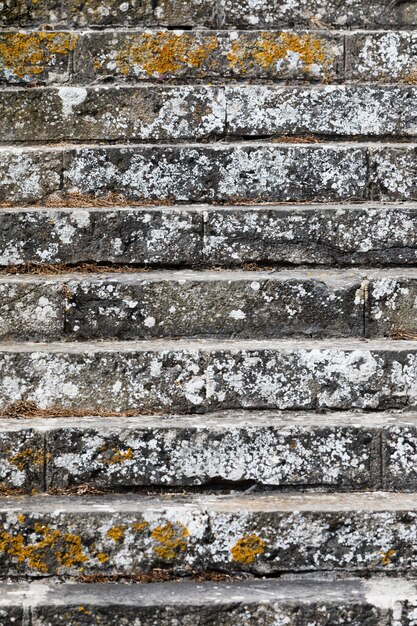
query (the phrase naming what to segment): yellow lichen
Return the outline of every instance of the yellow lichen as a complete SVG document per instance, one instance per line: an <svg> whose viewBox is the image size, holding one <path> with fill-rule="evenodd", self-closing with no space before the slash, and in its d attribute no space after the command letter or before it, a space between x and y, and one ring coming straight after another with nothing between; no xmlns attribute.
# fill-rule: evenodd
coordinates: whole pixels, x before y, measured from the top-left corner
<svg viewBox="0 0 417 626"><path fill-rule="evenodd" d="M185 67L201 69L208 56L219 46L216 36L201 35L198 39L195 35L185 34L178 34L170 32L159 32L157 33L144 33L134 39L130 39L127 45L120 50L117 57L117 66L122 75L128 75L135 67L149 75L160 76L171 74ZM95 66L98 70L105 61L96 60Z"/></svg>
<svg viewBox="0 0 417 626"><path fill-rule="evenodd" d="M116 542L121 542L124 537L125 526L115 526L113 527L107 531L107 536L112 539Z"/></svg>
<svg viewBox="0 0 417 626"><path fill-rule="evenodd" d="M152 532L151 537L159 544L154 547L155 553L160 557L166 559L174 559L187 549L189 532L186 526L179 522L169 522L162 526L156 527Z"/></svg>
<svg viewBox="0 0 417 626"><path fill-rule="evenodd" d="M8 458L9 463L18 467L19 470L22 471L28 467L33 465L38 467L43 465L45 461L45 456L43 450L39 450L28 448L20 451L12 456Z"/></svg>
<svg viewBox="0 0 417 626"><path fill-rule="evenodd" d="M304 71L309 72L313 64L325 65L328 60L322 41L317 36L309 34L284 33L263 33L258 39L249 42L243 37L232 41L230 50L227 55L229 64L232 69L237 70L241 73L245 72L248 66L257 65L267 70L273 68L280 61L286 59L288 55L297 55Z"/></svg>
<svg viewBox="0 0 417 626"><path fill-rule="evenodd" d="M101 450L101 455L100 462L105 465L110 465L121 464L125 462L133 459L133 452L131 448L128 448L127 451L123 452L114 448L108 449L110 448L103 447ZM110 452L110 456L106 455Z"/></svg>
<svg viewBox="0 0 417 626"><path fill-rule="evenodd" d="M10 73L19 78L28 77L34 77L44 72L47 65L52 64L56 64L56 60L57 55L66 56L74 49L77 41L77 35L62 32L58 33L38 32L30 33L6 33L1 36L0 41L0 69Z"/></svg>
<svg viewBox="0 0 417 626"><path fill-rule="evenodd" d="M87 559L83 551L81 539L79 536L68 534L63 535L58 529L51 529L47 526L36 523L34 527L35 532L41 535L42 538L31 544L26 544L24 536L21 533L13 535L5 530L0 531L0 552L17 561L17 563L22 563L26 562L28 567L43 573L48 573L48 560L55 559L59 565L66 567L76 567L82 565Z"/></svg>
<svg viewBox="0 0 417 626"><path fill-rule="evenodd" d="M24 523L26 519L24 515L22 514L18 514L17 517L18 521L22 524Z"/></svg>
<svg viewBox="0 0 417 626"><path fill-rule="evenodd" d="M391 564L391 559L396 555L396 551L392 549L390 549L390 550L385 553L386 552L381 552L381 560L383 565L386 566Z"/></svg>
<svg viewBox="0 0 417 626"><path fill-rule="evenodd" d="M142 532L145 530L149 527L149 523L145 521L141 522L136 522L132 524L132 527L135 532Z"/></svg>
<svg viewBox="0 0 417 626"><path fill-rule="evenodd" d="M246 534L237 541L230 551L234 561L247 565L253 563L257 556L264 553L265 549L265 542L256 534Z"/></svg>
<svg viewBox="0 0 417 626"><path fill-rule="evenodd" d="M97 558L100 563L106 563L109 559L108 555L106 555L106 554L101 552L97 554Z"/></svg>

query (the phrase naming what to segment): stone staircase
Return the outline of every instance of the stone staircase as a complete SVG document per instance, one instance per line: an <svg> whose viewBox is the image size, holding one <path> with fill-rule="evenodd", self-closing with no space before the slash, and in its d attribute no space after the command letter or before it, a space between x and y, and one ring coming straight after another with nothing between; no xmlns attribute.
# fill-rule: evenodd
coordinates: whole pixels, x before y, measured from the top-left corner
<svg viewBox="0 0 417 626"><path fill-rule="evenodd" d="M0 5L0 564L0 626L242 626L417 626L417 63L417 3L409 1L267 0L4 0Z"/></svg>

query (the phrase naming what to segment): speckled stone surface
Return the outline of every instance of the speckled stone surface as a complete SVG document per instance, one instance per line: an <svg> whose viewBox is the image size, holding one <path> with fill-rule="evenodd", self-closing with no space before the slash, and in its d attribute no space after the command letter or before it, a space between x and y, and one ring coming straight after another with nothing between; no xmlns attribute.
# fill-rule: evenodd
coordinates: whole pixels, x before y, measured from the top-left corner
<svg viewBox="0 0 417 626"><path fill-rule="evenodd" d="M268 574L291 571L298 571L393 572L412 575L415 571L417 518L415 498L411 495L375 492L363 494L320 494L288 495L164 497L107 496L105 502L99 497L56 497L12 498L0 503L0 544L2 548L0 571L12 575L41 576L59 574L70 576L97 574L109 575L113 574L132 575L161 567L173 572L214 570Z"/></svg>
<svg viewBox="0 0 417 626"><path fill-rule="evenodd" d="M21 615L23 605L29 609L34 626L67 626L69 619L81 625L93 620L113 626L126 626L139 620L142 626L155 626L156 621L163 626L170 626L177 619L185 626L205 626L210 620L221 626L240 626L243 619L245 624L273 626L282 622L290 626L301 626L305 622L326 626L330 623L336 626L380 626L409 625L408 621L397 621L412 615L412 608L416 601L416 580L399 580L392 577L364 580L351 578L344 580L321 580L312 576L290 580L253 580L197 583L187 582L137 585L98 583L94 585L75 583L65 585L43 582L1 585L2 611Z"/></svg>
<svg viewBox="0 0 417 626"><path fill-rule="evenodd" d="M295 341L270 339L261 341L165 341L26 344L0 344L0 406L4 407L19 400L31 400L43 408L54 406L76 409L122 411L136 408L141 412L158 410L184 413L229 408L330 409L373 409L414 407L417 403L416 371L417 363L417 343L412 341L395 342L387 340L366 343L360 340Z"/></svg>
<svg viewBox="0 0 417 626"><path fill-rule="evenodd" d="M371 205L305 206L301 205L238 207L159 207L44 209L0 209L0 265L31 263L72 264L88 261L156 266L213 267L234 267L245 263L282 264L313 264L327 266L372 265L411 265L417 261L417 210L412 204L387 206Z"/></svg>

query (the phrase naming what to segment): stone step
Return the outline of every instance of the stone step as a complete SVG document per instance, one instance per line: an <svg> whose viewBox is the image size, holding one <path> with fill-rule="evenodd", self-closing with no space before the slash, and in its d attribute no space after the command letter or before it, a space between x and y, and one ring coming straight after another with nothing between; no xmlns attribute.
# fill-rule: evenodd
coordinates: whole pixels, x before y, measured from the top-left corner
<svg viewBox="0 0 417 626"><path fill-rule="evenodd" d="M126 340L155 338L208 337L230 338L327 337L365 337L394 336L400 333L417 334L417 279L415 270L398 269L381 271L369 270L365 273L359 271L307 270L198 272L188 271L163 271L147 273L65 274L61 276L37 275L0 277L0 341L35 341L111 339Z"/></svg>
<svg viewBox="0 0 417 626"><path fill-rule="evenodd" d="M204 486L216 490L248 487L252 484L301 489L309 487L344 490L381 489L417 489L417 471L414 463L417 446L417 413L384 413L284 413L277 411L230 411L205 415L165 417L148 416L126 417L103 417L0 419L0 486L4 493L14 493L65 489L88 485L92 487L111 490L140 487L177 487Z"/></svg>
<svg viewBox="0 0 417 626"><path fill-rule="evenodd" d="M183 2L176 0L160 0L156 3L151 0L133 1L120 4L114 0L107 0L105 4L99 0L90 0L89 4L79 1L69 4L63 0L45 0L41 3L24 0L18 3L9 0L5 0L0 12L0 27L42 26L46 24L58 27L82 28L87 26L92 27L119 26L131 27L141 25L145 26L196 27L237 27L248 28L289 27L300 26L306 28L314 28L331 26L349 28L387 28L416 27L417 17L414 3L410 0L393 5L387 0L380 2L373 0L356 0L343 5L336 0L297 0L289 4L277 2L272 3L265 0L222 0L218 3L214 3L210 0L190 0Z"/></svg>
<svg viewBox="0 0 417 626"><path fill-rule="evenodd" d="M192 202L229 203L320 202L343 202L373 200L409 201L417 198L417 160L415 144L387 144L341 143L322 144L254 142L250 143L206 145L190 144L184 146L166 145L109 146L33 148L0 147L0 205L38 204L52 196L56 199L59 194L85 194L90 201L111 194L119 194L128 201L186 204Z"/></svg>
<svg viewBox="0 0 417 626"><path fill-rule="evenodd" d="M318 206L314 205L208 207L134 207L39 209L22 208L0 209L0 266L21 265L28 263L77 264L88 262L115 264L135 264L139 266L228 267L257 263L266 265L289 264L342 265L412 265L417 263L417 204L390 205L374 203L361 205ZM78 205L88 204L88 199L75 199Z"/></svg>
<svg viewBox="0 0 417 626"><path fill-rule="evenodd" d="M75 576L133 576L163 569L175 575L213 571L236 574L243 572L265 575L293 572L388 573L414 575L416 570L417 547L415 543L417 506L414 494L375 492L369 493L235 495L231 496L137 496L37 496L30 498L9 497L0 500L0 535L3 555L0 564L0 577Z"/></svg>
<svg viewBox="0 0 417 626"><path fill-rule="evenodd" d="M417 585L415 580L375 577L368 580L356 578L324 580L310 576L288 580L250 580L200 583L188 582L137 584L97 583L93 585L86 583L57 584L46 582L4 584L0 585L0 611L3 626L25 626L29 617L31 626L66 626L70 624L86 624L92 619L107 626L119 626L126 623L139 623L143 626L168 626L174 624L205 626L210 623L219 626L263 625L284 624L289 626L342 624L352 626L412 626L417 605Z"/></svg>
<svg viewBox="0 0 417 626"><path fill-rule="evenodd" d="M3 142L45 142L80 141L84 142L145 141L187 141L226 137L292 136L315 135L328 138L365 136L376 137L415 137L417 130L417 90L416 86L366 85L283 86L282 85L246 85L206 86L200 85L160 86L155 85L40 88L27 89L18 87L4 89L0 94L0 135Z"/></svg>
<svg viewBox="0 0 417 626"><path fill-rule="evenodd" d="M0 344L0 408L7 414L10 405L22 401L30 401L42 408L71 409L76 416L79 411L124 411L183 413L232 408L327 409L360 409L411 408L417 405L416 369L417 363L417 341L374 340L369 342L354 339L289 341L268 339L264 340L214 341L203 340L76 343L4 343Z"/></svg>

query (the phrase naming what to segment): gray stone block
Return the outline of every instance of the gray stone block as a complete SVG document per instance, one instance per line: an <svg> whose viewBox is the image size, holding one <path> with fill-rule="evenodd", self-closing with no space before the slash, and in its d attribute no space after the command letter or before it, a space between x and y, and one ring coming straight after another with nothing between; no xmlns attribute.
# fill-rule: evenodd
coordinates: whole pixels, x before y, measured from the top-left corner
<svg viewBox="0 0 417 626"><path fill-rule="evenodd" d="M390 426L385 429L382 436L383 446L383 469L384 485L387 489L404 490L416 490L417 484L417 420L415 416L400 415L396 418L392 418Z"/></svg>
<svg viewBox="0 0 417 626"><path fill-rule="evenodd" d="M286 201L308 200L317 201L364 200L367 178L366 149L353 146L322 146L318 145L288 146L258 144L233 147L201 147L82 148L66 152L64 167L64 191L103 195L110 191L123 194L130 199L169 201L182 203L193 202Z"/></svg>
<svg viewBox="0 0 417 626"><path fill-rule="evenodd" d="M291 571L295 573L313 571L401 573L411 575L415 572L417 519L415 498L410 495L378 492L358 494L321 494L252 496L142 497L98 497L9 499L0 503L0 519L3 550L0 559L0 571L3 576L102 575L119 575L132 576L161 567L174 573L203 571L246 572L264 575Z"/></svg>
<svg viewBox="0 0 417 626"><path fill-rule="evenodd" d="M345 488L372 487L379 484L380 468L380 424L365 416L334 416L286 415L275 412L234 412L170 419L146 417L115 419L106 418L50 419L43 426L46 430L46 478L48 488L65 488L82 483L107 488L118 488L147 485L159 486L226 485L238 485L247 481L267 485L297 486L312 485ZM33 428L37 426L38 420L34 420Z"/></svg>
<svg viewBox="0 0 417 626"><path fill-rule="evenodd" d="M63 141L83 141L87 142L104 141L163 141L208 139L224 132L226 112L223 91L218 88L199 86L158 87L154 86L85 88L65 86L60 88L8 89L0 93L0 131L3 141L15 142L32 141L58 142Z"/></svg>
<svg viewBox="0 0 417 626"><path fill-rule="evenodd" d="M109 32L90 32L80 36L74 55L74 77L77 82L84 83L114 79L118 81L171 80L201 80L210 81L232 78L284 80L330 81L343 78L344 64L344 42L340 34L276 31L233 31L199 31Z"/></svg>
<svg viewBox="0 0 417 626"><path fill-rule="evenodd" d="M204 259L216 265L239 265L243 263L281 264L356 265L396 265L415 264L417 259L417 211L411 206L381 206L375 205L322 207L314 206L213 208L205 211Z"/></svg>
<svg viewBox="0 0 417 626"><path fill-rule="evenodd" d="M162 208L114 208L36 209L3 209L0 213L0 265L7 265L31 263L74 264L86 262L167 266L186 265L199 265L202 261L203 229L202 215L196 209Z"/></svg>
<svg viewBox="0 0 417 626"><path fill-rule="evenodd" d="M43 491L45 487L44 480L44 470L46 461L43 435L33 427L29 421L25 423L14 423L10 420L0 420L0 496L11 493Z"/></svg>
<svg viewBox="0 0 417 626"><path fill-rule="evenodd" d="M416 273L402 276L400 270L396 277L391 272L374 274L367 273L370 278L369 293L370 303L368 329L371 336L395 336L401 333L417 336L417 280Z"/></svg>
<svg viewBox="0 0 417 626"><path fill-rule="evenodd" d="M0 203L9 204L36 203L44 197L60 190L60 174L62 167L62 154L58 151L49 151L45 149L19 148L2 148L0 152Z"/></svg>
<svg viewBox="0 0 417 626"><path fill-rule="evenodd" d="M352 136L360 135L369 136L415 136L417 128L416 105L416 88L411 86L326 85L318 87L306 87L263 85L251 85L237 86L226 86L227 130L230 135L252 137L262 136L287 135Z"/></svg>
<svg viewBox="0 0 417 626"><path fill-rule="evenodd" d="M417 35L414 31L408 32L396 31L398 32L382 32L366 34L355 33L346 37L346 75L347 79L371 82L402 82L414 84L417 78L415 59L417 51Z"/></svg>
<svg viewBox="0 0 417 626"><path fill-rule="evenodd" d="M114 338L121 339L172 337L232 337L363 336L364 304L360 291L362 279L359 273L346 274L291 272L276 273L254 272L229 272L219 273L165 272L140 275L133 274L90 278L80 276L73 280L66 280L68 298L65 316L65 336L73 340Z"/></svg>
<svg viewBox="0 0 417 626"><path fill-rule="evenodd" d="M270 341L161 341L86 344L72 343L28 344L1 344L0 349L0 408L21 400L31 400L41 407L66 407L75 410L103 410L119 412L133 409L143 413L157 411L172 413L202 412L207 409L244 408L313 409L373 409L414 407L417 403L416 373L417 359L417 344L411 341L400 342L373 341L369 345L359 340L317 341Z"/></svg>
<svg viewBox="0 0 417 626"><path fill-rule="evenodd" d="M222 24L226 27L233 26L251 28L290 26L300 26L308 28L326 27L331 26L343 28L379 28L384 29L405 26L416 26L417 18L415 4L407 0L403 3L393 4L386 0L379 2L372 0L354 0L348 3L341 3L337 0L300 0L284 3L279 0L223 0L221 4Z"/></svg>
<svg viewBox="0 0 417 626"><path fill-rule="evenodd" d="M394 146L377 147L370 150L370 193L374 199L398 201L408 201L417 199L417 170L416 145L404 145L398 144Z"/></svg>

